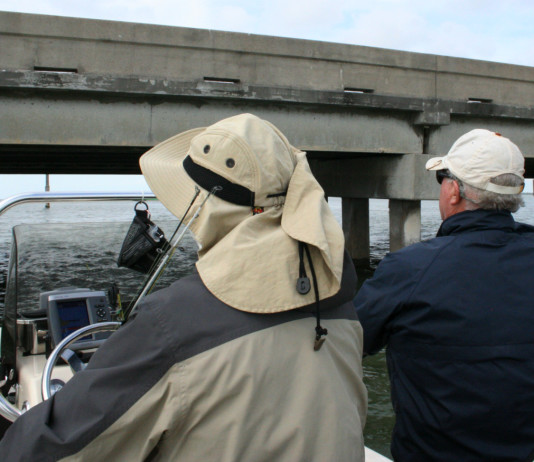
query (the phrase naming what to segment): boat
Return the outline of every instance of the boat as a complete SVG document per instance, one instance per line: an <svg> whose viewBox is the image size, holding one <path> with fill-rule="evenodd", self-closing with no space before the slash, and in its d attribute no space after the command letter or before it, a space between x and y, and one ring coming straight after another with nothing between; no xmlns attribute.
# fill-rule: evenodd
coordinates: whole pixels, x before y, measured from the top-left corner
<svg viewBox="0 0 534 462"><path fill-rule="evenodd" d="M128 229L129 222L91 224L85 223L46 223L14 226L6 286L4 313L1 332L0 415L11 423L29 409L52 396L77 372L83 369L93 353L121 324L139 297L145 276L117 266L116 259L122 241ZM123 193L47 193L19 194L0 202L0 215L17 206L30 203L41 203L45 206L60 202L113 202L125 203L131 212L131 205L156 199L153 194ZM177 257L175 264L166 269L167 278L160 281L161 286L189 271ZM390 460L369 448L365 448L366 461L384 462ZM37 257L39 248L46 253L44 257ZM78 255L69 255L73 245ZM37 269L40 262L44 268L41 272ZM44 277L45 281L35 282L38 277ZM70 247L63 245L69 239Z"/></svg>

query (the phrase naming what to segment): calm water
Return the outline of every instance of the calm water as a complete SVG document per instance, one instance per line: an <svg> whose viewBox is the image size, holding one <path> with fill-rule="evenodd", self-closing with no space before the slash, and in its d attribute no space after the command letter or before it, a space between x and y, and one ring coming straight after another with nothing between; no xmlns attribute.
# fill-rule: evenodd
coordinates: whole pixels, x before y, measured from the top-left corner
<svg viewBox="0 0 534 462"><path fill-rule="evenodd" d="M38 292L66 286L88 286L94 289L107 289L111 283L120 280L124 298L132 298L143 280L143 276L123 268L117 268L115 263L122 241L133 215L133 202L115 202L117 203L52 204L48 210L43 204L26 204L10 210L0 218L0 287L4 287L13 225L27 224L17 229L17 238L20 242L20 272L27 276L20 281L19 293L24 296L23 303L30 309L37 308ZM366 445L389 457L389 443L394 417L390 402L389 387L384 352L364 360L364 377L369 393L369 412L365 431ZM388 251L389 227L388 202L384 200L370 200L370 223L371 267L375 267ZM196 247L192 239L186 238L183 243L184 249L175 254L171 267L159 283L163 286L191 271L196 257ZM434 236L441 222L436 201L422 201L422 239L428 239ZM151 201L150 205L153 221L162 227L169 238L176 225L176 219L166 211L159 202ZM517 220L534 225L534 196L524 195L526 206L515 214ZM331 197L329 203L339 221L341 216L341 200ZM31 223L48 223L44 229L32 228ZM111 223L123 222L117 227ZM101 272L101 266L109 269ZM71 224L83 222L82 226Z"/></svg>

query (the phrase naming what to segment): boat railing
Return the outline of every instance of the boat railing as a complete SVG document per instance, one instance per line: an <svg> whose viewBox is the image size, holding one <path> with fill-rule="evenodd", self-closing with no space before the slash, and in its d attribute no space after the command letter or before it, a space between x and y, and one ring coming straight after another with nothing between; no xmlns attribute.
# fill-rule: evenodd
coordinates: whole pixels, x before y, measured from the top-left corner
<svg viewBox="0 0 534 462"><path fill-rule="evenodd" d="M154 193L112 192L84 192L80 193L66 192L35 192L33 193L26 193L15 195L5 199L0 202L0 216L8 210L16 206L27 203L40 203L88 201L137 201L147 199L155 199Z"/></svg>

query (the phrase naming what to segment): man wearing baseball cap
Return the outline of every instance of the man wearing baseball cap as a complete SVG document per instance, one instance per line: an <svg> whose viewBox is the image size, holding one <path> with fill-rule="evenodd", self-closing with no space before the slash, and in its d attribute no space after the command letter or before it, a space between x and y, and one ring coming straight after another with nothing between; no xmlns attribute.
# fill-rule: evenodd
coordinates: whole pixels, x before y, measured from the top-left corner
<svg viewBox="0 0 534 462"><path fill-rule="evenodd" d="M372 278L365 283L354 300L364 331L364 353L373 355L385 346L391 385L392 401L396 416L391 448L394 459L401 461L532 461L534 451L534 227L515 222L512 215L522 204L524 158L516 145L502 135L477 128L459 138L446 156L429 159L426 169L435 172L440 188L439 208L443 221L436 238L407 247L384 258Z"/></svg>
<svg viewBox="0 0 534 462"><path fill-rule="evenodd" d="M96 352L88 366L52 398L29 411L14 423L0 444L0 458L3 462L25 460L132 461L321 462L325 461L356 462L364 461L363 429L366 414L367 394L363 382L362 363L363 333L352 302L356 289L356 275L351 261L344 250L343 233L324 198L324 192L312 174L304 153L293 147L274 125L251 114L241 114L218 122L206 128L192 129L162 142L141 157L141 169L154 194L177 218L187 214L186 223L192 219L191 230L200 247L195 273L143 299L136 314Z"/></svg>

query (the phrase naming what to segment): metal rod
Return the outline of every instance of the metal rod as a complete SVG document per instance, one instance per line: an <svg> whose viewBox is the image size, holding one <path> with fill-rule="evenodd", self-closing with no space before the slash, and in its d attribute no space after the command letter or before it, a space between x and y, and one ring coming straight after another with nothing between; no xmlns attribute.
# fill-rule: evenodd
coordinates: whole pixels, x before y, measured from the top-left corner
<svg viewBox="0 0 534 462"><path fill-rule="evenodd" d="M45 192L49 192L50 190L50 176L47 172L45 182ZM50 204L48 201L45 205L45 208L50 208Z"/></svg>
<svg viewBox="0 0 534 462"><path fill-rule="evenodd" d="M155 195L151 193L145 194L141 193L123 192L87 192L83 193L57 192L53 193L47 192L39 192L35 193L26 193L13 196L5 199L0 202L0 216L8 210L14 207L25 203L54 202L92 201L107 201L111 200L122 201L133 200L138 201L143 199L154 199Z"/></svg>
<svg viewBox="0 0 534 462"><path fill-rule="evenodd" d="M14 422L24 412L13 406L0 392L0 415L10 422Z"/></svg>
<svg viewBox="0 0 534 462"><path fill-rule="evenodd" d="M127 309L125 313L125 320L128 320L129 316L135 313L141 300L151 289L173 254L175 249L192 223L198 216L204 205L211 195L211 194L223 188L216 186L209 192L200 204L192 217L179 235L174 241L170 242L170 246L165 255L161 259L157 267L152 275L148 280L136 300L132 307Z"/></svg>

